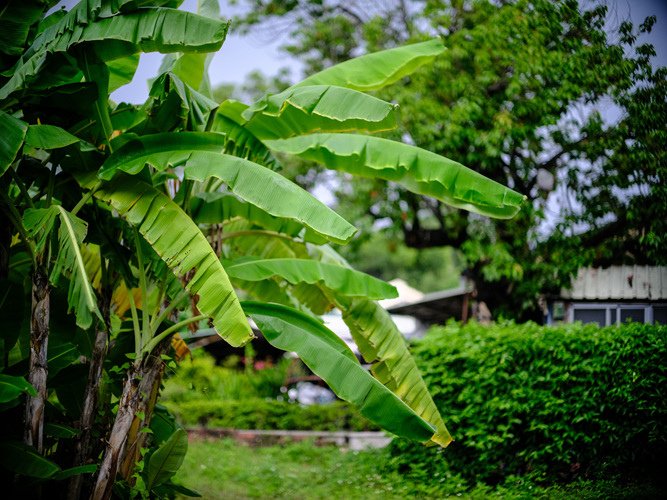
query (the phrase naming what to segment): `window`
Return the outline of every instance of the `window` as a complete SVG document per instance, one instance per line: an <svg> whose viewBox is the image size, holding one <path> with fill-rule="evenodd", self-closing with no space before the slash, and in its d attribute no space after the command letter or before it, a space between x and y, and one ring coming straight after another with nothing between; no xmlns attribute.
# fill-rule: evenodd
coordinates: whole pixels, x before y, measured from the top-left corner
<svg viewBox="0 0 667 500"><path fill-rule="evenodd" d="M653 323L667 324L667 304L643 304L595 303L575 303L570 304L567 316L569 321L579 321L583 323L596 323L601 326L606 326L628 322Z"/></svg>
<svg viewBox="0 0 667 500"><path fill-rule="evenodd" d="M600 326L606 326L606 309L599 308L601 309L575 309L574 314L574 321L579 321L583 323L596 323Z"/></svg>

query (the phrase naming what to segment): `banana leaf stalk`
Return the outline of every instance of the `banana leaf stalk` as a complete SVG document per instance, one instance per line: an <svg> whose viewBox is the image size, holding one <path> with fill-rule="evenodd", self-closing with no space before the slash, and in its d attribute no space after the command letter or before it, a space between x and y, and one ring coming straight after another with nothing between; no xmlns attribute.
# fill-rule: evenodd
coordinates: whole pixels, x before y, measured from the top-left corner
<svg viewBox="0 0 667 500"><path fill-rule="evenodd" d="M157 379L156 374L162 369L163 361L160 355L163 351L158 347L152 353L144 357L140 363L135 363L130 367L124 386L115 420L107 444L91 498L95 500L107 500L111 498L113 485L117 477L122 457L128 443L128 437L139 411L141 412L152 392L154 384ZM164 341L169 346L169 338Z"/></svg>
<svg viewBox="0 0 667 500"><path fill-rule="evenodd" d="M47 393L47 377L48 373L47 356L49 329L50 301L50 287L48 277L39 267L33 274L32 285L32 303L30 329L30 367L28 381L36 389L36 395L27 397L25 413L25 443L30 446L34 446L38 453L43 454L43 438L44 412Z"/></svg>
<svg viewBox="0 0 667 500"><path fill-rule="evenodd" d="M99 390L99 383L102 375L103 365L107 350L108 344L108 332L104 329L99 329L96 334L87 383L85 391L81 420L79 426L81 432L76 444L76 452L73 467L81 466L86 464L89 458L91 430L94 423L97 406L97 402ZM68 500L74 500L79 499L84 476L79 474L72 477L69 485Z"/></svg>

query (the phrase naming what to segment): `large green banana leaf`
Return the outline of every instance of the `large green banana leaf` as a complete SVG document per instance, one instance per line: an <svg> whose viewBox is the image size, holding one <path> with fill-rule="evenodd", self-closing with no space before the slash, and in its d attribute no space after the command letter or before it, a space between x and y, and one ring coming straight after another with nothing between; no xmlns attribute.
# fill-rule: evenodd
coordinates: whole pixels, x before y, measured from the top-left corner
<svg viewBox="0 0 667 500"><path fill-rule="evenodd" d="M229 279L216 255L205 237L195 223L170 198L134 177L119 176L95 193L97 197L109 203L123 217L138 230L175 275L187 281L186 288L192 296L199 296L197 306L201 313L209 316L219 334L229 343L234 346L241 346L252 338L252 333Z"/></svg>
<svg viewBox="0 0 667 500"><path fill-rule="evenodd" d="M187 179L202 181L215 177L225 182L233 193L274 216L294 220L329 240L341 243L347 242L357 230L332 210L304 190L281 175L248 160L220 153L224 147L226 138L222 134L186 132L181 133L154 134L131 140L113 153L105 162L99 172L99 178L106 180L111 178L119 171L136 174L148 163L160 171L170 166L185 165L184 174Z"/></svg>
<svg viewBox="0 0 667 500"><path fill-rule="evenodd" d="M362 298L342 299L343 319L350 329L354 340L365 360L373 364L371 370L375 377L399 397L411 408L425 420L435 427L436 433L432 436L431 441L444 447L450 443L452 439L437 409L401 334L393 323L389 314L375 302Z"/></svg>
<svg viewBox="0 0 667 500"><path fill-rule="evenodd" d="M245 259L238 263L232 262L225 266L229 276L248 281L261 281L278 276L292 284L304 283L313 284L320 283L327 288L345 296L356 297L367 297L375 300L398 297L397 291L392 285L366 274L352 269L306 259L284 259Z"/></svg>
<svg viewBox="0 0 667 500"><path fill-rule="evenodd" d="M266 339L273 345L283 350L296 352L304 363L316 374L322 378L340 398L354 404L363 415L393 434L426 443L433 437L434 431L433 427L418 415L393 393L376 380L361 366L345 344L333 333L316 320L285 306L252 302L243 302L244 311L253 318Z"/></svg>
<svg viewBox="0 0 667 500"><path fill-rule="evenodd" d="M112 60L107 63L109 71L109 80L108 91L111 93L122 86L131 82L138 66L140 57L138 53L136 53L128 56Z"/></svg>
<svg viewBox="0 0 667 500"><path fill-rule="evenodd" d="M260 208L273 216L295 220L327 239L339 243L347 243L356 232L355 228L335 212L301 188L283 176L257 164L234 156L203 152L193 154L188 158L184 171L185 178L202 182L212 177L222 180L234 194Z"/></svg>
<svg viewBox="0 0 667 500"><path fill-rule="evenodd" d="M44 30L35 40L22 60L14 67L12 77L0 90L0 99L4 99L14 92L25 88L44 66L49 55L56 53L67 53L72 47L93 43L98 56L105 62L140 52L217 51L225 40L228 23L174 9L158 8L156 9L141 9L135 12L96 19L92 22L84 16L83 20L76 19L79 11L72 11L57 23Z"/></svg>
<svg viewBox="0 0 667 500"><path fill-rule="evenodd" d="M31 33L31 28L39 22L45 12L54 1L40 0L4 0L2 9L0 9L0 53L6 54L12 56L18 56L22 53L25 46ZM0 67L0 70L5 68Z"/></svg>
<svg viewBox="0 0 667 500"><path fill-rule="evenodd" d="M244 219L265 230L271 231L293 237L301 237L306 241L317 244L324 244L327 240L310 230L306 226L291 219L285 219L273 216L255 205L243 201L232 195L218 192L202 192L190 199L190 212L193 220L199 224L220 224L228 220L239 217Z"/></svg>
<svg viewBox="0 0 667 500"><path fill-rule="evenodd" d="M361 131L373 132L390 130L396 127L396 116L394 112L397 106L360 92L342 87L326 85L295 87L278 94L266 96L245 110L242 115L246 122L244 126L260 139L285 138L319 131L330 132Z"/></svg>
<svg viewBox="0 0 667 500"><path fill-rule="evenodd" d="M281 165L266 146L249 130L242 125L244 121L240 114L247 106L237 101L226 100L219 107L212 125L211 131L224 134L226 138L225 153L244 158L272 169L273 170L280 170Z"/></svg>
<svg viewBox="0 0 667 500"><path fill-rule="evenodd" d="M421 66L430 62L445 50L443 43L439 38L427 41L369 54L349 60L326 69L313 75L293 86L298 87L310 85L335 85L362 91L369 91L378 89L391 84L412 73Z"/></svg>
<svg viewBox="0 0 667 500"><path fill-rule="evenodd" d="M327 167L366 177L379 178L395 182L416 193L431 196L453 206L497 218L511 218L518 212L526 197L454 161L417 147L377 137L351 134L312 134L293 138L264 141L274 151L296 155L305 159L321 162Z"/></svg>
<svg viewBox="0 0 667 500"><path fill-rule="evenodd" d="M57 217L60 221L58 232L58 252L50 276L50 280L57 285L61 276L65 275L69 280L68 299L69 308L75 312L77 325L83 329L91 327L93 314L103 321L101 314L97 306L97 300L92 286L87 274L84 259L80 248L87 233L87 226L85 222L68 212L60 205L53 205L43 209L27 209L24 214L23 223L28 234L35 240L37 251L41 252L54 227Z"/></svg>
<svg viewBox="0 0 667 500"><path fill-rule="evenodd" d="M6 172L6 171L14 161L18 152L23 144L27 131L28 125L24 122L0 110L0 176Z"/></svg>

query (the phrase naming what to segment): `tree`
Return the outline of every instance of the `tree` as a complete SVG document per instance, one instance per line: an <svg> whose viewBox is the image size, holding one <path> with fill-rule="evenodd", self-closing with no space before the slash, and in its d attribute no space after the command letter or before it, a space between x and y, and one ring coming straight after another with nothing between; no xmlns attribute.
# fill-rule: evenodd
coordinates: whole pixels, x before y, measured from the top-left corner
<svg viewBox="0 0 667 500"><path fill-rule="evenodd" d="M356 230L350 223L276 171L280 166L273 152L314 155L327 166L367 177L387 178L455 205L506 218L519 211L523 196L457 163L424 150L371 135L395 127L396 106L353 89L378 89L430 62L444 50L438 39L366 56L315 75L279 94L267 95L250 106L230 99L218 104L208 96L208 53L221 47L229 24L220 20L215 2L202 2L196 15L171 8L172 2L85 2L42 19L49 5L36 3L34 16L24 16L24 5L8 4L0 20L27 35L5 44L0 92L2 248L3 294L0 301L3 359L0 389L3 475L19 494L37 497L48 480L49 496L108 498L114 493L122 497L192 494L171 481L187 448L187 434L156 402L174 334L190 326L212 325L224 340L237 347L253 339L247 315L275 347L294 352L342 398L356 405L361 413L396 435L444 446L452 440L397 329L374 300L393 297L397 290L384 282L354 270L328 245L350 241ZM167 53L144 106L111 103L108 93L132 78L141 51ZM334 307L339 308L373 374L366 371L343 341L322 325L317 316ZM27 415L22 443L20 402L25 393Z"/></svg>
<svg viewBox="0 0 667 500"><path fill-rule="evenodd" d="M354 220L393 220L393 234L402 234L407 245L416 248L450 245L460 249L467 260L468 274L476 281L480 296L498 313L521 319L542 317L536 302L539 294L559 291L580 266L627 263L664 264L665 226L666 221L664 147L667 104L665 68L652 68L653 46L638 43L638 36L651 30L657 19L650 17L637 28L625 20L611 30L607 7L569 0L495 2L484 0L469 2L437 0L380 2L246 1L252 11L241 20L244 26L270 28L289 34L285 49L307 61L307 70L318 70L362 53L417 40L437 33L443 36L447 49L431 66L376 94L401 106L400 127L393 136L470 165L487 176L528 195L530 204L512 221L491 220L449 208L436 199L419 196L393 184L378 180L350 183L343 176L337 188L338 209Z"/></svg>

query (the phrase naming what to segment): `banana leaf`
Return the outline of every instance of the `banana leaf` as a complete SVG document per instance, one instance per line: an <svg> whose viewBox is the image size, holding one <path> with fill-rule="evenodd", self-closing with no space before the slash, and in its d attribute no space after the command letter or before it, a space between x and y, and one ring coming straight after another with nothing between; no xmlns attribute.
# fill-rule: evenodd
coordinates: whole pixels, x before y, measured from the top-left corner
<svg viewBox="0 0 667 500"><path fill-rule="evenodd" d="M325 243L326 239L319 236L302 224L290 219L275 217L251 203L243 201L232 195L218 192L201 192L190 200L190 212L193 220L199 224L219 224L238 217L242 218L265 230L272 231L294 237L302 236L305 241L318 244Z"/></svg>
<svg viewBox="0 0 667 500"><path fill-rule="evenodd" d="M104 184L103 188L96 192L95 196L109 203L124 218L132 225L136 227L145 239L176 276L186 281L186 288L192 296L199 296L197 307L201 313L209 316L220 336L233 346L241 346L253 337L251 330L227 275L205 236L185 212L168 197L147 184L129 176L119 176L111 182Z"/></svg>
<svg viewBox="0 0 667 500"><path fill-rule="evenodd" d="M124 85L125 85L131 82L138 66L140 57L138 53L112 60L107 63L109 70L109 80L108 91L112 92Z"/></svg>
<svg viewBox="0 0 667 500"><path fill-rule="evenodd" d="M245 104L232 99L228 99L219 105L211 130L212 131L221 133L226 135L227 140L225 152L232 155L241 157L270 168L273 170L281 170L281 165L271 153L269 149L249 130L243 126L246 121L241 114L249 107Z"/></svg>
<svg viewBox="0 0 667 500"><path fill-rule="evenodd" d="M12 77L0 90L0 99L4 99L16 91L26 88L44 66L49 55L59 53L67 53L72 47L93 44L95 51L101 60L109 61L140 52L174 52L185 51L206 52L217 51L224 41L228 27L227 23L190 13L172 9L160 8L149 8L130 13L95 19L93 23L83 14L77 18L81 10L72 11L57 23L44 30L35 40L22 59L13 69Z"/></svg>
<svg viewBox="0 0 667 500"><path fill-rule="evenodd" d="M398 296L396 289L391 285L369 275L352 269L306 259L245 259L238 263L232 262L225 266L229 276L248 281L261 281L278 276L292 284L304 283L311 284L319 284L341 295L353 297L366 297L372 299L378 299L394 298Z"/></svg>
<svg viewBox="0 0 667 500"><path fill-rule="evenodd" d="M35 148L48 149L46 150L62 148L75 143L80 139L59 127L51 125L29 125L25 139L26 144Z"/></svg>
<svg viewBox="0 0 667 500"><path fill-rule="evenodd" d="M77 325L84 330L90 327L94 315L102 322L102 316L98 309L96 296L88 276L84 258L81 251L81 246L87 232L87 224L57 204L45 209L27 209L24 214L23 223L27 233L36 240L36 251L42 251L46 242L52 233L56 219L60 220L58 231L58 248L57 255L50 274L50 281L57 286L60 280L61 276L65 275L69 280L68 297L69 310L74 310Z"/></svg>
<svg viewBox="0 0 667 500"><path fill-rule="evenodd" d="M147 115L147 120L136 128L141 130L142 135L151 131L180 130L204 131L213 120L218 104L195 90L184 82L175 74L168 72L159 76L153 83L151 87L148 100L143 107Z"/></svg>
<svg viewBox="0 0 667 500"><path fill-rule="evenodd" d="M430 62L445 50L443 43L440 39L433 39L428 41L386 50L361 56L341 63L310 76L293 87L299 87L311 85L334 85L361 91L369 91L378 89L391 84L412 73L421 66Z"/></svg>
<svg viewBox="0 0 667 500"><path fill-rule="evenodd" d="M0 176L6 172L6 171L14 161L23 143L29 126L24 122L0 110Z"/></svg>
<svg viewBox="0 0 667 500"><path fill-rule="evenodd" d="M372 363L371 370L376 378L386 386L418 414L435 428L436 432L431 439L433 443L446 447L452 439L437 409L401 334L393 323L389 314L375 302L363 298L343 299L340 304L343 312L343 319L351 331L353 338L365 360Z"/></svg>
<svg viewBox="0 0 667 500"><path fill-rule="evenodd" d="M313 134L285 139L264 141L273 150L298 156L305 159L320 162L327 167L365 177L379 178L395 182L413 192L433 197L452 206L495 218L510 218L516 215L525 199L522 195L454 161L417 147L377 137L351 134Z"/></svg>
<svg viewBox="0 0 667 500"><path fill-rule="evenodd" d="M222 180L234 194L260 208L273 216L295 220L321 236L338 243L347 243L356 232L355 228L335 212L291 181L279 174L257 164L237 157L206 152L191 153L184 169L185 178L198 181L204 181L212 177Z"/></svg>
<svg viewBox="0 0 667 500"><path fill-rule="evenodd" d="M340 398L351 403L360 410L361 414L395 435L423 442L430 441L434 433L433 427L413 411L393 393L370 375L358 362L345 343L333 333L315 319L288 307L271 304L244 301L242 304L246 313L251 316L264 336L272 345L283 350L296 352L304 363L316 374L322 378Z"/></svg>
<svg viewBox="0 0 667 500"><path fill-rule="evenodd" d="M325 85L292 88L278 94L266 96L245 110L242 115L246 122L244 126L260 139L284 138L321 131L330 132L361 131L374 132L390 130L396 127L396 119L395 110L397 106L360 92L341 87Z"/></svg>

